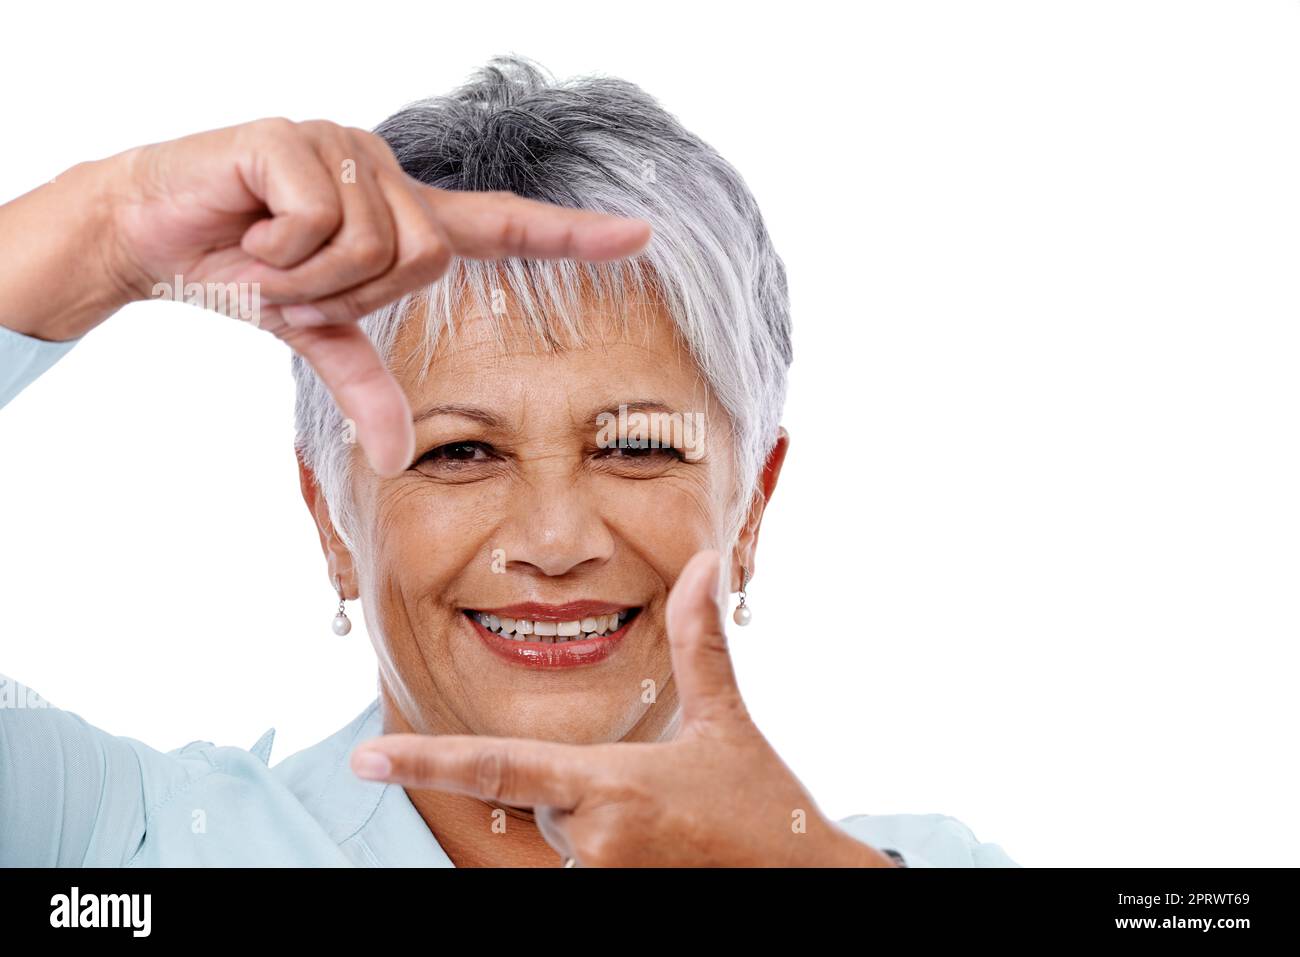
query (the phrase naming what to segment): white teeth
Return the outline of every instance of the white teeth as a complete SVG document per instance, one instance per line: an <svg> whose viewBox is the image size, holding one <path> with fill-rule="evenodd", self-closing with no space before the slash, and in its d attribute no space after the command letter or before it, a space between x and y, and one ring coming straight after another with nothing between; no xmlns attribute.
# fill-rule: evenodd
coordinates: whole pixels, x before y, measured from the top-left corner
<svg viewBox="0 0 1300 957"><path fill-rule="evenodd" d="M557 643L569 640L583 640L610 634L621 628L631 614L631 609L602 616L589 616L582 619L561 622L551 621L538 621L500 617L487 613L473 612L472 617L490 631L510 640L532 640L539 643ZM531 635L536 635L534 639L526 639Z"/></svg>

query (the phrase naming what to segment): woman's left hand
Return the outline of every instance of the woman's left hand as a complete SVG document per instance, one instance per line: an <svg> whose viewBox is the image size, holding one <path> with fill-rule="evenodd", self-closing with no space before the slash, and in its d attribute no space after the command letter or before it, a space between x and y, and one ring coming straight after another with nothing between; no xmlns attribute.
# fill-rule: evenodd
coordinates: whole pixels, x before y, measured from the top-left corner
<svg viewBox="0 0 1300 957"><path fill-rule="evenodd" d="M533 807L540 832L559 854L583 866L895 866L889 858L845 832L819 811L810 795L753 724L740 695L728 650L718 591L719 555L713 550L695 555L678 578L667 603L667 630L682 709L680 735L667 742L576 745L526 739L457 735L391 734L372 739L354 750L351 766L358 774L415 788L457 792L504 805ZM381 755L372 771L363 755Z"/></svg>

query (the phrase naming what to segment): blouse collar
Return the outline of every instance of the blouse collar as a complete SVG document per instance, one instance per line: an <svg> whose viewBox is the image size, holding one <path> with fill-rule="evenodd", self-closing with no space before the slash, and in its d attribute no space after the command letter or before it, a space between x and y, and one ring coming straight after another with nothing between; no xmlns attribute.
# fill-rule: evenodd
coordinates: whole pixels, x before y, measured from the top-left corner
<svg viewBox="0 0 1300 957"><path fill-rule="evenodd" d="M454 865L400 785L362 780L353 773L348 762L352 749L363 740L383 734L381 706L378 697L340 731L278 763L272 771L295 795L355 866L450 867ZM270 742L265 735L255 747L263 746L268 758Z"/></svg>

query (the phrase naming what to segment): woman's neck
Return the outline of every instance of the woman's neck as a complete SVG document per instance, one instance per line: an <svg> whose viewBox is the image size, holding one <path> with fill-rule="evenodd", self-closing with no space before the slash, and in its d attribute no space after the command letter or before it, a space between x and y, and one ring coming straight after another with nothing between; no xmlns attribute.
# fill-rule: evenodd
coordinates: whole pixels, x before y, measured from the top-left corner
<svg viewBox="0 0 1300 957"><path fill-rule="evenodd" d="M494 806L472 797L444 792L411 789L406 792L412 803L456 867L540 867L561 866L563 860L545 841L529 812Z"/></svg>
<svg viewBox="0 0 1300 957"><path fill-rule="evenodd" d="M532 867L561 866L562 860L543 838L530 812L526 810L494 805L470 796L441 791L407 788L407 796L453 864L458 867ZM381 687L380 702L384 734L418 733L405 718Z"/></svg>
<svg viewBox="0 0 1300 957"><path fill-rule="evenodd" d="M534 867L563 866L560 854L546 842L529 810L497 805L466 795L434 790L407 788L407 796L453 864L458 867ZM659 699L660 708L647 715L624 740L643 741L667 740L675 736L679 727L680 709L677 705L675 685L670 681ZM384 733L427 733L414 729L387 693L381 681L379 694Z"/></svg>

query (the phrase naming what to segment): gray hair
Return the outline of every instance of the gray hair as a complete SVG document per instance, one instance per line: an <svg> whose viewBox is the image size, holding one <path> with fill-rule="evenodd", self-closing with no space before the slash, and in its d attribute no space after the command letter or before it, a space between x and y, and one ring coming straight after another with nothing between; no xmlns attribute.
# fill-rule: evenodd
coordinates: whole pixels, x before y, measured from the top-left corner
<svg viewBox="0 0 1300 957"><path fill-rule="evenodd" d="M375 132L387 142L407 174L428 185L448 190L505 191L555 204L641 218L653 226L652 240L638 256L606 264L512 259L500 264L455 259L443 279L362 319L361 326L391 367L396 337L411 306L425 305L424 365L444 331L454 331L454 310L469 298L483 315L497 319L502 294L542 345L581 340L578 301L584 287L615 307L610 314L625 317L628 298L653 298L667 311L714 395L731 419L737 481L728 506L726 534L732 542L743 526L763 465L777 438L792 351L785 267L773 248L755 199L736 170L636 85L614 78L590 76L557 83L527 58L495 57L454 93L413 103L380 124ZM352 548L357 533L350 486L354 462L341 413L309 365L294 355L296 450L315 474L339 534Z"/></svg>

